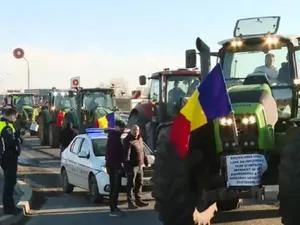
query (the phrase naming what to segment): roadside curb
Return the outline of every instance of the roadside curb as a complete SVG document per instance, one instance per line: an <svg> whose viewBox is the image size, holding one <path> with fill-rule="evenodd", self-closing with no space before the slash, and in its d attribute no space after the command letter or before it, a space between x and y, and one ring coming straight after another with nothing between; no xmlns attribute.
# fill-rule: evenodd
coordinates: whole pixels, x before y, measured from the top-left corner
<svg viewBox="0 0 300 225"><path fill-rule="evenodd" d="M6 215L0 216L0 225L7 225L18 224L25 216L30 210L30 206L32 199L33 194L32 190L28 184L20 180L18 180L15 189L15 191L20 193L22 195L18 203L17 202L17 207L23 209L23 213L21 213L17 215Z"/></svg>

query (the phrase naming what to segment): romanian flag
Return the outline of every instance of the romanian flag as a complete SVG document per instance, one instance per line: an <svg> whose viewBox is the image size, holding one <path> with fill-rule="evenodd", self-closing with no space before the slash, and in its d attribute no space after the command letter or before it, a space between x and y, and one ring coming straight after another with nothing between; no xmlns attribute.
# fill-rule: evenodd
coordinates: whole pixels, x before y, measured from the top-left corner
<svg viewBox="0 0 300 225"><path fill-rule="evenodd" d="M114 113L110 113L105 116L101 117L97 119L96 120L94 124L94 127L97 128L113 128L115 123L115 120Z"/></svg>
<svg viewBox="0 0 300 225"><path fill-rule="evenodd" d="M204 79L191 96L175 118L170 128L169 139L175 146L178 153L181 158L187 156L190 133L195 130L213 120L219 117L228 116L232 110L230 100L227 91L222 71L220 64L217 64L213 69Z"/></svg>

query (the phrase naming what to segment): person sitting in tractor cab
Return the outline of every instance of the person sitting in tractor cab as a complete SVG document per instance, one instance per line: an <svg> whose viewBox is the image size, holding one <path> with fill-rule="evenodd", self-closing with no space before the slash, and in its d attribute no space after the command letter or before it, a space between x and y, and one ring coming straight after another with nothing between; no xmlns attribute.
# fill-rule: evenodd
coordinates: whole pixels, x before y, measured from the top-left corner
<svg viewBox="0 0 300 225"><path fill-rule="evenodd" d="M194 91L198 86L200 82L199 79L195 78L196 79L192 79L194 80L192 81L190 86L189 87L187 92L187 96L191 96Z"/></svg>
<svg viewBox="0 0 300 225"><path fill-rule="evenodd" d="M275 59L275 58L274 54L270 53L269 53L265 55L265 65L260 66L255 69L254 72L254 73L261 72L266 74L269 80L273 81L277 79L278 75L278 71L274 65Z"/></svg>
<svg viewBox="0 0 300 225"><path fill-rule="evenodd" d="M288 54L286 57L287 62L283 62L282 65L283 66L279 69L278 80L279 82L284 83L290 84L292 81L291 71L289 63Z"/></svg>
<svg viewBox="0 0 300 225"><path fill-rule="evenodd" d="M182 97L185 97L186 93L179 87L179 81L175 81L174 84L174 88L169 91L168 94L168 98L169 102L179 102Z"/></svg>
<svg viewBox="0 0 300 225"><path fill-rule="evenodd" d="M175 80L173 89L171 89L168 93L168 106L169 110L167 111L174 113L172 112L176 113L177 112L177 108L180 107L181 100L186 96L186 94L179 86L179 81L176 81Z"/></svg>

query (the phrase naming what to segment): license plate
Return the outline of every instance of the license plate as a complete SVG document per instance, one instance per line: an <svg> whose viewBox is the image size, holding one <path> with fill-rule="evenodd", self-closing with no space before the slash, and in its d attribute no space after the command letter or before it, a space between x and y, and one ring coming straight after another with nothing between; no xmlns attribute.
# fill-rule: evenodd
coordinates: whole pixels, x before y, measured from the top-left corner
<svg viewBox="0 0 300 225"><path fill-rule="evenodd" d="M261 184L261 177L263 173L267 170L267 163L264 155L258 154L242 154L238 155L234 155L226 156L227 179L227 187L234 186L257 186Z"/></svg>
<svg viewBox="0 0 300 225"><path fill-rule="evenodd" d="M143 186L152 186L152 184L151 179L143 179Z"/></svg>

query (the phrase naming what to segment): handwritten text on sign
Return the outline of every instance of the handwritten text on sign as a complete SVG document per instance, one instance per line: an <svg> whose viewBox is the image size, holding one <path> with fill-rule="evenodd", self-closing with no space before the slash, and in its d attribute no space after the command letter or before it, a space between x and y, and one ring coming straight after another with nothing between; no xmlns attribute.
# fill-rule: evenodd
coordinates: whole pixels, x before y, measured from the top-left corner
<svg viewBox="0 0 300 225"><path fill-rule="evenodd" d="M260 185L261 177L264 172L265 172L267 168L267 164L266 160L264 156L259 154L241 154L243 155L238 155L226 156L227 174L227 187L232 186L255 186Z"/></svg>

